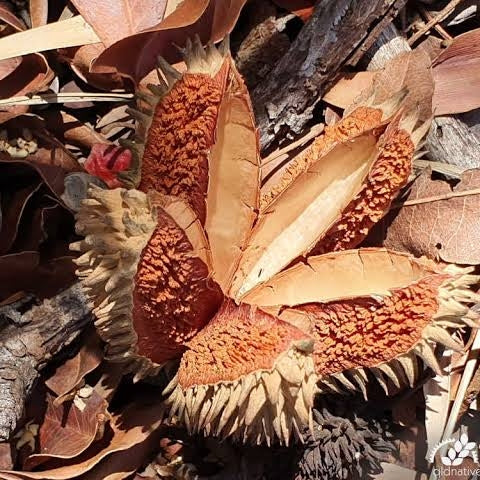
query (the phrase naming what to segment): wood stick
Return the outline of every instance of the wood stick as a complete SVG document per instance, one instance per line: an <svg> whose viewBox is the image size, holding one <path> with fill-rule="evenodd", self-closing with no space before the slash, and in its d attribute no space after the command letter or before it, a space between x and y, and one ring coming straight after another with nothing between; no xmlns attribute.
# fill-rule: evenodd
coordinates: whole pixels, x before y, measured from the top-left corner
<svg viewBox="0 0 480 480"><path fill-rule="evenodd" d="M278 63L270 74L253 92L252 97L260 133L260 143L265 150L275 142L301 134L307 123L312 117L315 106L320 100L323 94L335 79L340 68L347 63L354 64L363 53L362 46L371 44L380 33L378 25L386 17L389 22L404 4L406 0L323 0L318 2L312 16L302 29L288 51Z"/></svg>
<svg viewBox="0 0 480 480"><path fill-rule="evenodd" d="M23 413L25 402L40 372L53 357L74 341L92 319L87 300L79 283L23 313L18 310L25 307L25 299L0 308L0 417L0 441L5 441L9 439Z"/></svg>

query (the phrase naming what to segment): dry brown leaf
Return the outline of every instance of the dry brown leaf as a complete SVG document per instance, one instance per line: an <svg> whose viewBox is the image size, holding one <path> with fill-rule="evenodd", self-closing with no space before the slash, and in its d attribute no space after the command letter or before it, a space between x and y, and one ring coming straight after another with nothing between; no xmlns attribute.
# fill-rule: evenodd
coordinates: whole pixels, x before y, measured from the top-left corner
<svg viewBox="0 0 480 480"><path fill-rule="evenodd" d="M58 367L52 376L45 381L47 387L55 393L58 397L54 402L55 405L61 405L61 398L76 388L87 374L94 370L101 362L103 358L103 351L100 339L94 331L89 330L85 336L86 338L79 351L73 358L67 360Z"/></svg>
<svg viewBox="0 0 480 480"><path fill-rule="evenodd" d="M43 89L50 83L54 76L53 72L50 68L44 56L39 54L34 53L21 57L19 56L0 61L0 98L6 98L18 95L34 93ZM0 6L0 20L10 26L13 32L20 32L25 30L24 24L8 10L4 6Z"/></svg>
<svg viewBox="0 0 480 480"><path fill-rule="evenodd" d="M157 25L147 30L128 37L115 43L105 50L94 63L91 72L102 73L117 71L132 78L137 83L156 67L158 54L164 56L169 62L174 63L180 58L179 50L172 48L172 44L184 46L187 38L197 33L205 44L209 41L216 42L225 37L233 28L244 5L247 0L219 0L215 1L203 0L184 0L173 12ZM135 58L125 55L125 51L133 51L138 52Z"/></svg>
<svg viewBox="0 0 480 480"><path fill-rule="evenodd" d="M23 25L17 33L0 39L0 59L6 59L17 56L23 56L29 54L43 51L80 45L85 45L99 42L99 38L93 30L81 16L77 16L31 29L22 31Z"/></svg>
<svg viewBox="0 0 480 480"><path fill-rule="evenodd" d="M135 472L144 464L146 459L158 450L158 446L160 437L160 432L156 432L155 434L151 435L141 442L131 448L126 452L118 452L113 454L108 457L108 461L101 462L86 474L82 476L82 480L120 480L125 479Z"/></svg>
<svg viewBox="0 0 480 480"><path fill-rule="evenodd" d="M0 478L7 480L29 479L44 480L68 480L79 477L99 465L104 459L107 464L115 452L121 452L135 464L139 459L130 457L130 452L135 452L135 448L151 437L157 435L162 422L163 413L162 408L157 402L145 405L139 402L129 407L121 414L116 416L112 425L113 436L108 445L92 455L73 464L38 472L0 471Z"/></svg>
<svg viewBox="0 0 480 480"><path fill-rule="evenodd" d="M60 197L64 189L64 179L66 171L56 166L38 164L22 160L13 160L3 153L0 157L0 188L2 192L1 207L4 220L2 228L6 231L5 218L13 224L7 228L13 236L6 242L10 246L0 254L0 300L20 291L32 292L41 297L54 295L59 289L68 286L75 278L72 255L68 247L73 237L73 215L64 207ZM40 179L41 187L34 195L25 195L21 187L29 185L34 191ZM12 208L21 215L21 219L7 212ZM23 205L19 210L15 204Z"/></svg>
<svg viewBox="0 0 480 480"><path fill-rule="evenodd" d="M386 247L401 251L407 251L417 256L425 255L433 259L462 264L480 264L480 253L477 243L477 239L480 234L480 223L478 219L478 213L480 209L480 194L468 196L456 197L445 200L435 201L402 207L400 211L388 227L384 243ZM480 169L473 169L464 172L460 183L452 189L447 182L431 179L431 172L427 170L416 179L411 188L407 201L411 201L424 198L441 196L452 193L480 188Z"/></svg>
<svg viewBox="0 0 480 480"><path fill-rule="evenodd" d="M433 101L435 115L442 115L466 112L480 107L480 28L456 37L448 48L438 56L434 63L433 74L435 85Z"/></svg>
<svg viewBox="0 0 480 480"><path fill-rule="evenodd" d="M74 403L55 406L53 396L47 395L47 409L43 423L40 427L38 440L40 453L31 455L25 462L24 468L30 469L53 458L69 459L78 456L88 448L95 440L98 432L102 432L103 427L109 416L106 409L107 405L103 398L94 391L88 398L83 399L84 409L80 410Z"/></svg>
<svg viewBox="0 0 480 480"><path fill-rule="evenodd" d="M162 21L168 0L111 0L107 1L103 0L72 0L72 2L84 19L90 24L97 34L106 48L117 41L155 26Z"/></svg>
<svg viewBox="0 0 480 480"><path fill-rule="evenodd" d="M334 106L344 109L351 105L360 93L371 86L377 72L369 71L354 73L344 73L339 79L325 94L322 98L322 100Z"/></svg>
<svg viewBox="0 0 480 480"><path fill-rule="evenodd" d="M72 69L79 78L90 85L100 89L108 91L121 89L125 88L125 80L112 69L108 74L98 73L91 73L90 68L94 60L106 49L102 43L95 43L78 47L66 48L59 50L59 55L62 60L69 64Z"/></svg>
<svg viewBox="0 0 480 480"><path fill-rule="evenodd" d="M373 80L372 86L361 93L346 111L352 111L355 107L374 95L376 103L388 100L395 94L405 90L408 92L404 102L405 110L408 112L418 108L420 121L425 121L431 118L432 112L432 100L434 85L431 69L431 60L427 53L423 50L415 50L410 52L406 52L398 55L388 62L383 70L377 72Z"/></svg>
<svg viewBox="0 0 480 480"><path fill-rule="evenodd" d="M47 23L48 17L48 0L29 0L30 11L30 15L32 27L33 28L48 24Z"/></svg>
<svg viewBox="0 0 480 480"><path fill-rule="evenodd" d="M64 111L48 111L43 114L48 130L54 134L60 141L72 144L81 147L92 148L94 144L101 143L110 143L103 135L97 132L87 124L79 120L71 114Z"/></svg>

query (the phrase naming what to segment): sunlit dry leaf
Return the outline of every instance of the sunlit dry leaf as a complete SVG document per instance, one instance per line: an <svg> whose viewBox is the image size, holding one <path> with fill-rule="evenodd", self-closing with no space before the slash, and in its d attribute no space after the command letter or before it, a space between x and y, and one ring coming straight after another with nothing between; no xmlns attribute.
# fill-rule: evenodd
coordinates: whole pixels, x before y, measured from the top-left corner
<svg viewBox="0 0 480 480"><path fill-rule="evenodd" d="M480 208L480 195L475 195L458 197L437 201L429 201L415 205L403 206L392 222L387 228L384 245L397 250L410 252L418 256L426 255L431 258L442 261L463 264L480 264L480 253L477 247L476 239L480 233L480 226L478 220L478 212ZM448 183L440 180L431 180L431 173L426 171L419 176L412 186L406 201L413 201L418 199L441 196L455 192L460 192L480 188L480 170L472 169L463 173L461 182L452 189Z"/></svg>
<svg viewBox="0 0 480 480"><path fill-rule="evenodd" d="M387 63L384 69L376 73L371 87L364 90L346 110L350 111L357 105L373 95L376 102L380 102L385 101L393 95L402 91L405 91L407 95L404 101L404 106L407 111L411 111L418 108L419 112L419 121L427 121L432 116L432 100L434 85L431 69L431 60L427 53L423 50L414 50L414 51L403 53L395 57Z"/></svg>
<svg viewBox="0 0 480 480"><path fill-rule="evenodd" d="M54 406L53 396L47 396L48 405L43 423L40 428L38 440L40 453L31 455L26 462L25 468L31 468L52 458L58 458L67 459L76 457L87 449L96 438L97 432L102 429L109 416L106 409L106 403L102 397L93 391L89 397L82 400L85 409L81 410L73 403Z"/></svg>
<svg viewBox="0 0 480 480"><path fill-rule="evenodd" d="M86 339L79 351L73 358L67 360L57 367L54 374L49 378L45 382L48 388L54 392L57 396L57 401L70 392L83 380L85 376L96 368L102 360L103 356L103 349L99 337L91 330L87 332ZM62 402L54 401L57 405Z"/></svg>
<svg viewBox="0 0 480 480"><path fill-rule="evenodd" d="M149 29L126 38L115 43L99 56L92 66L92 71L100 73L105 72L118 71L128 76L138 82L157 65L157 55L161 55L174 64L179 58L179 52L172 48L172 43L183 47L187 39L197 33L205 44L209 41L217 42L233 29L242 8L246 0L220 1L198 0L184 0L173 12L157 25ZM126 50L139 52L134 59L124 54Z"/></svg>
<svg viewBox="0 0 480 480"><path fill-rule="evenodd" d="M344 109L351 105L359 94L368 87L370 87L377 73L372 71L366 71L368 72L347 73L342 75L338 81L328 90L322 98L322 100L334 106Z"/></svg>
<svg viewBox="0 0 480 480"><path fill-rule="evenodd" d="M85 45L99 42L99 38L85 20L79 14L77 16L24 31L20 27L17 33L0 39L0 59L7 59L12 57L21 56L37 52L80 45Z"/></svg>
<svg viewBox="0 0 480 480"><path fill-rule="evenodd" d="M437 57L434 63L433 74L435 85L433 100L434 111L436 115L460 113L475 109L480 107L480 29L476 29L456 37L450 46Z"/></svg>
<svg viewBox="0 0 480 480"><path fill-rule="evenodd" d="M166 6L168 0L120 0L103 1L101 0L72 0L72 2L82 16L93 28L106 48L117 41L146 29L153 27L162 21Z"/></svg>

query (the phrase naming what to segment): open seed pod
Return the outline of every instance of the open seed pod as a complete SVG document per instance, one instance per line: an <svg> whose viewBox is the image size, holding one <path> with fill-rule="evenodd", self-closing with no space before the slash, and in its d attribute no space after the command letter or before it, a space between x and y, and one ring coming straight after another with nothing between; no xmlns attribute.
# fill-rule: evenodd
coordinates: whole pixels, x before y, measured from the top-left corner
<svg viewBox="0 0 480 480"><path fill-rule="evenodd" d="M244 300L302 329L315 339L314 356L315 370L319 378L319 385L326 390L341 391L360 389L365 392L366 369L370 370L386 389L385 377L389 378L397 385L415 382L416 355L438 373L440 369L434 355L434 345L439 343L455 350L464 348L460 340L451 336L449 330L466 326L479 327L478 317L466 306L479 300L479 296L470 290L471 285L478 282L479 278L470 274L472 269L464 269L451 265L443 268L428 260L416 259L406 254L375 248L339 252L311 257L304 263L299 263L279 274L247 295Z"/></svg>
<svg viewBox="0 0 480 480"><path fill-rule="evenodd" d="M398 384L415 381L416 355L436 369L433 345L439 342L453 348L461 348L460 342L452 339L447 330L478 325L466 305L478 298L468 289L477 279L456 266L443 269L432 263L381 249L351 251L384 214L408 178L415 149L428 126L417 127L416 113L402 111L399 96L381 106L363 105L312 145L293 174L260 206L260 159L252 109L247 91L228 53L210 46L204 51L197 40L186 48L187 73L180 74L161 61L161 71L167 82L141 98L151 106L134 114L139 119L132 170L119 173L125 184L139 189L93 190L78 214L77 231L87 237L74 247L84 253L78 261L79 273L90 290L99 329L114 359L128 361L137 378L154 372L166 361L181 357L179 369L165 393L172 418L185 424L190 431L256 443L289 442L294 438L302 440L304 428L311 425L313 399L318 387L326 391L365 390L366 368L385 384L385 374ZM303 259L311 252L339 251Z"/></svg>
<svg viewBox="0 0 480 480"><path fill-rule="evenodd" d="M218 287L209 280L209 250L203 231L192 210L180 200L152 192L145 194L136 190L91 188L89 199L85 200L77 216L77 232L85 236L84 240L72 245L73 249L84 252L76 261L78 268L77 274L82 278L94 305L97 329L108 344L108 355L113 360L125 360L139 377L154 372L167 361L181 356L187 343L210 319L220 304L222 296Z"/></svg>
<svg viewBox="0 0 480 480"><path fill-rule="evenodd" d="M299 173L286 179L286 188L279 182L280 193L274 195L269 202L264 204L254 228L247 248L242 256L230 293L233 298L240 299L249 291L283 269L296 259L309 254L354 248L365 238L370 228L386 214L393 200L409 178L416 146L425 133L427 126L423 125L415 131L417 122L415 114L396 113L389 121L384 121L380 110L365 107L355 110L337 129L343 133L342 124L346 131L344 141L338 132L335 136L328 131L308 149L304 155L308 160L303 163ZM318 152L317 145L323 146ZM349 121L356 126L351 128ZM363 132L355 136L356 131Z"/></svg>
<svg viewBox="0 0 480 480"><path fill-rule="evenodd" d="M303 427L311 423L311 413L316 385L312 355L313 341L310 336L293 326L252 306L244 305L237 306L233 301L226 301L211 323L190 342L188 351L183 355L178 373L164 393L171 393L167 402L171 407L170 415L182 418L191 433L204 430L205 433L224 437L230 436L241 441L266 442L269 446L276 436L288 445L292 433L301 440Z"/></svg>

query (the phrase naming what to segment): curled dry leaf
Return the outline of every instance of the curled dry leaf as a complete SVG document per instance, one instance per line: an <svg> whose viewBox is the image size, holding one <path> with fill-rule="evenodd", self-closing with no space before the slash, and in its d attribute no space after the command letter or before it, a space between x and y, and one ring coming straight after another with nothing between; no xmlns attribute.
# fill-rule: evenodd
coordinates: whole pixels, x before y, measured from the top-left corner
<svg viewBox="0 0 480 480"><path fill-rule="evenodd" d="M48 86L54 76L54 74L43 55L34 53L21 57L17 57L0 61L0 98L6 98L19 95L34 93L44 89ZM3 6L0 7L0 20L10 26L13 32L17 32L25 30L25 25Z"/></svg>
<svg viewBox="0 0 480 480"><path fill-rule="evenodd" d="M31 25L33 29L34 28L47 24L48 16L48 0L29 0Z"/></svg>
<svg viewBox="0 0 480 480"><path fill-rule="evenodd" d="M1 206L3 220L0 233L1 244L0 257L0 298L4 299L10 295L20 291L32 292L41 297L55 294L60 288L64 288L74 280L74 266L72 262L73 254L68 250L68 245L74 237L73 216L60 199L64 188L63 184L66 171L57 166L43 165L23 160L12 160L3 155L0 159L0 190L2 191Z"/></svg>
<svg viewBox="0 0 480 480"><path fill-rule="evenodd" d="M109 143L107 139L101 134L95 131L94 129L71 114L64 111L46 111L43 115L47 129L57 137L61 142L70 144L85 148L92 148L94 144L103 143Z"/></svg>
<svg viewBox="0 0 480 480"><path fill-rule="evenodd" d="M480 107L480 27L455 38L450 46L438 56L434 62L433 74L435 85L433 100L435 115L442 115L466 112Z"/></svg>
<svg viewBox="0 0 480 480"><path fill-rule="evenodd" d="M480 233L480 226L478 220L478 214L480 207L480 195L478 191L480 187L480 169L473 169L464 172L459 183L453 188L445 181L431 179L431 172L427 169L415 180L405 201L409 202L423 199L427 201L413 205L404 205L397 214L392 212L391 224L386 218L384 246L398 250L410 252L418 256L425 255L436 260L455 263L476 265L480 263L480 256L476 239ZM476 194L457 197L434 201L428 198L442 197L477 189Z"/></svg>
<svg viewBox="0 0 480 480"><path fill-rule="evenodd" d="M142 31L153 27L162 21L168 0L111 0L107 1L97 0L72 0L73 4L85 20L90 24L97 34L105 47L108 47L118 41Z"/></svg>
<svg viewBox="0 0 480 480"><path fill-rule="evenodd" d="M55 393L57 397L54 401L54 405L59 405L63 396L64 396L76 388L87 374L94 370L101 362L103 357L103 349L99 337L93 332L90 329L85 336L86 340L82 344L82 346L77 354L72 358L59 365L52 376L45 381L47 387Z"/></svg>
<svg viewBox="0 0 480 480"><path fill-rule="evenodd" d="M93 64L92 71L98 73L116 71L128 76L138 83L142 78L155 68L158 54L173 62L179 59L179 52L171 48L172 43L183 47L187 39L197 33L205 44L209 41L217 42L232 30L246 0L221 1L205 0L183 0L173 12L156 25L118 41L105 50ZM124 54L126 50L140 52L133 58Z"/></svg>
<svg viewBox="0 0 480 480"><path fill-rule="evenodd" d="M38 440L40 453L31 455L25 462L24 468L31 469L53 458L64 459L70 459L76 457L86 450L95 440L103 436L104 427L109 418L107 410L107 404L103 398L93 390L90 396L82 400L84 407L80 410L74 403L55 405L53 396L47 394L47 408L43 422L39 430Z"/></svg>
<svg viewBox="0 0 480 480"><path fill-rule="evenodd" d="M129 88L131 85L124 80L114 69L111 69L108 74L98 73L91 72L91 66L95 60L105 49L102 43L95 43L93 44L83 45L79 47L74 47L59 49L59 58L70 66L77 76L86 83L102 90L108 91Z"/></svg>
<svg viewBox="0 0 480 480"><path fill-rule="evenodd" d="M157 402L145 405L140 401L135 405L128 408L120 414L115 416L110 423L113 434L107 445L101 447L99 451L92 451L91 456L87 455L77 462L38 472L0 471L0 478L7 480L13 479L18 480L30 479L41 480L68 480L79 477L94 469L97 465L108 464L113 455L117 452L122 452L123 456L129 459L135 465L139 458L129 454L136 452L136 447L151 438L159 440L159 428L162 422L163 412ZM99 479L103 477L90 477ZM121 464L122 469L126 467Z"/></svg>
<svg viewBox="0 0 480 480"><path fill-rule="evenodd" d="M410 52L406 52L396 56L385 65L384 69L377 72L373 79L372 85L361 93L351 105L347 108L347 112L373 95L375 99L378 103L386 100L396 93L403 91L407 94L403 104L406 111L418 110L419 121L427 121L432 115L432 99L434 88L434 83L431 70L431 60L428 54L423 50L415 50Z"/></svg>

